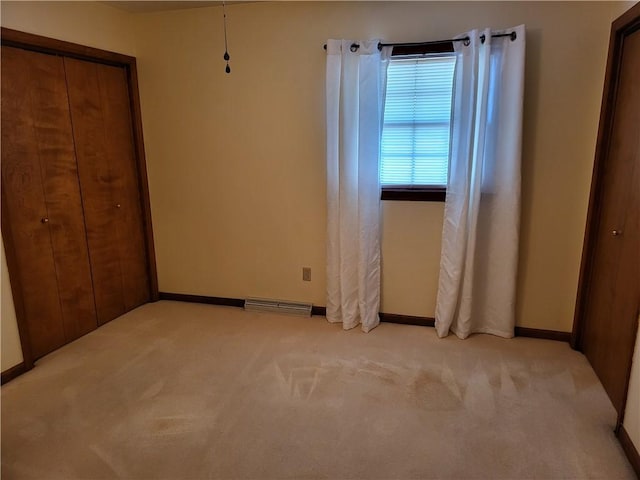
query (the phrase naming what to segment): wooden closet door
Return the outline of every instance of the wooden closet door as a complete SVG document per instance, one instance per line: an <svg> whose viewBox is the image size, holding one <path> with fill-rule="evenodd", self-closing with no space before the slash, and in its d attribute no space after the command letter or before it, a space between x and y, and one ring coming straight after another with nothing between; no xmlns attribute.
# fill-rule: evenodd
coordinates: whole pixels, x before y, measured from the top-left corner
<svg viewBox="0 0 640 480"><path fill-rule="evenodd" d="M633 355L633 342L638 313L638 297L640 293L640 132L640 50L640 29L626 37L619 70L619 79L610 136L610 143L606 156L606 166L603 173L598 224L592 256L592 278L585 316L583 350L598 375L618 412L622 410L626 396L626 384L628 369L624 368Z"/></svg>
<svg viewBox="0 0 640 480"><path fill-rule="evenodd" d="M68 102L63 61L60 57L3 46L2 51L2 151L3 235L10 235L19 271L10 272L21 292L32 353L37 358L97 328L89 263Z"/></svg>
<svg viewBox="0 0 640 480"><path fill-rule="evenodd" d="M614 23L610 54L596 158L596 169L589 214L588 241L583 262L588 262L588 269L581 279L583 309L579 318L581 322L579 346L585 354L602 383L621 419L626 399L640 304L640 90L640 4Z"/></svg>
<svg viewBox="0 0 640 480"><path fill-rule="evenodd" d="M127 78L125 68L66 58L64 59L80 178L85 209L85 215L98 319L99 324L103 324L132 309L150 300L150 291L141 203L134 145Z"/></svg>

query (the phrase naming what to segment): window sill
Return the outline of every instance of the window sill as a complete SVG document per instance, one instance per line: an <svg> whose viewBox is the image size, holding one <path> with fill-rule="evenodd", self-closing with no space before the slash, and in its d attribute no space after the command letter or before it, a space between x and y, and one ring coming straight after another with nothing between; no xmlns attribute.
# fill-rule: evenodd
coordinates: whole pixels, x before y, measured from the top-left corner
<svg viewBox="0 0 640 480"><path fill-rule="evenodd" d="M404 186L396 186L392 187L382 187L381 200L386 201L412 201L435 202L444 202L446 198L446 188L442 187L426 187Z"/></svg>

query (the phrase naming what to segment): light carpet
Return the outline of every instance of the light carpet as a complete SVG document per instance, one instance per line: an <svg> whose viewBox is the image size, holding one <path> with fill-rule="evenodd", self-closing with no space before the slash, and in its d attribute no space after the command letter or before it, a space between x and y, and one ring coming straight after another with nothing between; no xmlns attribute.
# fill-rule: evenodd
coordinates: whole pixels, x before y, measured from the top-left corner
<svg viewBox="0 0 640 480"><path fill-rule="evenodd" d="M452 336L439 340L433 328L383 324L367 335L357 329L346 332L321 317L305 318L244 311L236 308L162 301L142 306L40 360L35 369L2 387L2 479L203 479L210 478L295 479L318 478L343 479L530 479L575 478L630 479L635 477L612 431L616 413L584 356L560 342L521 338L508 340L480 334L463 341Z"/></svg>

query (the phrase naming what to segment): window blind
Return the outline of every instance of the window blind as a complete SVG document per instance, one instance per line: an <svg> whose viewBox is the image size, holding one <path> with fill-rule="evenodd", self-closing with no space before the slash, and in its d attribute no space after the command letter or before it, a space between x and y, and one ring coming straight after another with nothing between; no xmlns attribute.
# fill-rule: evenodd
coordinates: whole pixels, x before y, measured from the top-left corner
<svg viewBox="0 0 640 480"><path fill-rule="evenodd" d="M454 67L455 69L455 55L441 55L428 57L392 59L388 67L383 130L381 142L381 164L380 179L382 185L446 186L449 154L451 110Z"/></svg>

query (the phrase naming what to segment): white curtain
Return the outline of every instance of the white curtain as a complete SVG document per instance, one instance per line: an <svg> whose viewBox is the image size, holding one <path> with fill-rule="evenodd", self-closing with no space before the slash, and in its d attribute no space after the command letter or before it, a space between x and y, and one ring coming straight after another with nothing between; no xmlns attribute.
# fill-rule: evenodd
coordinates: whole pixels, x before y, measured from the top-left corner
<svg viewBox="0 0 640 480"><path fill-rule="evenodd" d="M469 42L454 42L458 58L455 72L450 166L445 207L440 273L436 309L436 331L443 338L450 330L462 339L473 333L488 333L509 338L513 336L515 320L516 278L518 255L520 205L520 173L525 44L525 29L523 25L504 31L515 32L516 37L492 37L490 29L470 31L460 37L469 37Z"/></svg>
<svg viewBox="0 0 640 480"><path fill-rule="evenodd" d="M351 329L361 323L363 331L368 332L379 324L380 274L380 201L379 160L388 50L378 51L378 40L366 41L328 40L327 47L326 93L327 141L327 319L331 322L342 322L344 329Z"/></svg>

